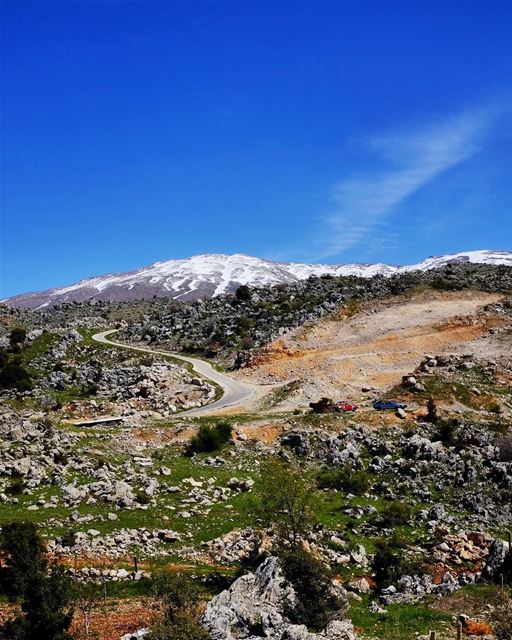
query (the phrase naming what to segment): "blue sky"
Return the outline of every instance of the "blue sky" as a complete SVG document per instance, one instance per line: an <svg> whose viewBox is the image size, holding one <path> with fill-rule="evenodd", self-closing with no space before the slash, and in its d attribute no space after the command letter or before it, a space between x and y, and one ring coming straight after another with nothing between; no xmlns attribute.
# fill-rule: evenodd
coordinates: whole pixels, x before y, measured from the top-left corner
<svg viewBox="0 0 512 640"><path fill-rule="evenodd" d="M2 215L1 296L63 285L91 275L128 270L156 261L210 252L242 252L274 259L320 262L415 262L429 255L481 248L512 249L512 2L229 2L85 0L27 2L2 0Z"/></svg>

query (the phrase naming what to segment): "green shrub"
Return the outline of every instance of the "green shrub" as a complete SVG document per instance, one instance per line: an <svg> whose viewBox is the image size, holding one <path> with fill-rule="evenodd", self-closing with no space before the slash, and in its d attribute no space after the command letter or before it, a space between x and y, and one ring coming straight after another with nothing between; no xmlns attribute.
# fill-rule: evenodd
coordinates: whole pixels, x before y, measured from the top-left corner
<svg viewBox="0 0 512 640"><path fill-rule="evenodd" d="M25 329L21 327L14 327L11 332L9 338L10 343L12 346L23 343L26 339L27 333Z"/></svg>
<svg viewBox="0 0 512 640"><path fill-rule="evenodd" d="M373 565L377 586L381 589L397 582L402 575L417 575L423 573L419 558L407 557L405 553L405 542L395 534L389 538L384 538L377 540L375 544L376 552L374 556Z"/></svg>
<svg viewBox="0 0 512 640"><path fill-rule="evenodd" d="M150 503L150 498L145 492L141 491L140 491L135 494L135 499L138 503L142 505L146 505Z"/></svg>
<svg viewBox="0 0 512 640"><path fill-rule="evenodd" d="M342 490L356 495L360 495L366 492L368 488L368 477L366 471L357 471L348 466L341 468L325 468L320 471L317 476L317 483L319 488L326 489Z"/></svg>
<svg viewBox="0 0 512 640"><path fill-rule="evenodd" d="M0 629L0 636L4 640L72 640L67 632L72 620L72 610L70 606L71 592L71 584L64 568L54 563L49 566L44 554L44 547L34 523L14 522L5 524L2 530L0 552L7 558L0 572L0 582L3 592L12 599L20 601L22 613L14 619L7 622Z"/></svg>
<svg viewBox="0 0 512 640"><path fill-rule="evenodd" d="M76 534L74 530L72 529L67 529L67 531L63 534L61 539L61 543L63 547L71 547L75 546L76 542Z"/></svg>
<svg viewBox="0 0 512 640"><path fill-rule="evenodd" d="M196 453L213 452L218 450L231 439L232 433L232 428L229 422L223 421L212 427L205 425L201 426L197 435L192 438L187 449L187 454L192 455Z"/></svg>
<svg viewBox="0 0 512 640"><path fill-rule="evenodd" d="M250 301L252 297L252 295L251 291L249 287L245 285L240 285L242 286L239 286L235 293L235 296L238 301Z"/></svg>
<svg viewBox="0 0 512 640"><path fill-rule="evenodd" d="M388 504L380 515L380 520L384 527L391 527L399 525L406 525L409 521L412 511L411 507L408 504L395 500Z"/></svg>
<svg viewBox="0 0 512 640"><path fill-rule="evenodd" d="M156 575L153 579L153 591L160 604L162 613L161 619L151 626L148 640L208 640L210 637L208 633L198 622L199 614L198 606L201 598L200 590L190 577L183 573L166 571Z"/></svg>
<svg viewBox="0 0 512 640"><path fill-rule="evenodd" d="M7 488L6 491L7 494L15 496L22 494L24 489L24 482L22 478L18 476L12 477L10 484Z"/></svg>
<svg viewBox="0 0 512 640"><path fill-rule="evenodd" d="M30 376L27 370L22 365L14 363L8 363L0 369L0 387L7 388L16 388L22 391L30 389L31 386L30 381Z"/></svg>
<svg viewBox="0 0 512 640"><path fill-rule="evenodd" d="M334 617L342 617L347 608L346 599L342 597L334 590L332 580L333 576L329 568L318 559L303 549L296 549L281 554L280 558L285 576L291 583L297 596L297 601L294 606L288 605L286 613L290 620L295 624L303 624L314 630L320 630Z"/></svg>
<svg viewBox="0 0 512 640"><path fill-rule="evenodd" d="M456 441L456 437L458 426L458 421L455 419L448 420L438 420L437 427L435 435L435 440L441 441L445 446L452 446Z"/></svg>

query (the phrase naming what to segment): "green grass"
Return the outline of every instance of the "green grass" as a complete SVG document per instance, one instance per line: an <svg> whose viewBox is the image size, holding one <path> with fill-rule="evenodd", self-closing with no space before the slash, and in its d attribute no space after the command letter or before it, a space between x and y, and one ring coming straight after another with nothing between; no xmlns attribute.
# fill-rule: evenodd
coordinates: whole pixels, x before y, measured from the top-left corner
<svg viewBox="0 0 512 640"><path fill-rule="evenodd" d="M37 337L29 344L23 348L20 355L23 363L30 367L32 361L48 353L55 344L57 344L59 340L59 335L48 332Z"/></svg>
<svg viewBox="0 0 512 640"><path fill-rule="evenodd" d="M363 597L363 601L352 603L348 614L356 627L362 630L362 637L378 638L380 640L413 640L420 634L427 634L431 629L440 632L447 629L450 625L452 616L446 613L432 609L429 605L424 603L410 604L397 604L384 607L388 614L375 614L370 612L368 608L368 597Z"/></svg>

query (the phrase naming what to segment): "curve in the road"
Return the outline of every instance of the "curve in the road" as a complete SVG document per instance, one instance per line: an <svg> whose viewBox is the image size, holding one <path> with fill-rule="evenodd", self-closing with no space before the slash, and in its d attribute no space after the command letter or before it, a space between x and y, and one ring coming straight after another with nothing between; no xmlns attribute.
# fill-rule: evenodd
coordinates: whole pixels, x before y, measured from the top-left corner
<svg viewBox="0 0 512 640"><path fill-rule="evenodd" d="M112 340L108 337L118 331L113 329L93 334L92 339L100 343L122 348L170 357L190 364L195 372L214 382L220 386L224 392L222 397L207 405L182 412L185 415L193 417L207 414L207 413L228 407L233 407L241 404L253 396L254 390L248 385L237 381L214 369L210 363L193 357L185 356L171 352L126 344Z"/></svg>

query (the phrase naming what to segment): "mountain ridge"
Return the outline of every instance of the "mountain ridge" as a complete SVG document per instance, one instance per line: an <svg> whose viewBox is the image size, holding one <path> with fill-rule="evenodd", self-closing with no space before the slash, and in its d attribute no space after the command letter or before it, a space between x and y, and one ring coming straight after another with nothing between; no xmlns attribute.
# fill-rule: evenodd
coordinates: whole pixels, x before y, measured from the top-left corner
<svg viewBox="0 0 512 640"><path fill-rule="evenodd" d="M225 293L233 293L241 284L256 287L296 282L310 277L323 275L372 277L377 275L390 276L411 271L424 271L441 267L451 263L469 262L479 264L490 264L512 266L512 251L478 250L438 256L432 256L416 264L399 266L380 263L374 264L351 263L345 264L314 264L270 261L244 254L201 254L187 258L156 262L147 266L128 272L111 273L84 279L67 286L16 295L0 301L10 306L31 309L39 309L65 302L95 300L126 301L154 297L169 297L182 300L190 300L213 297Z"/></svg>

